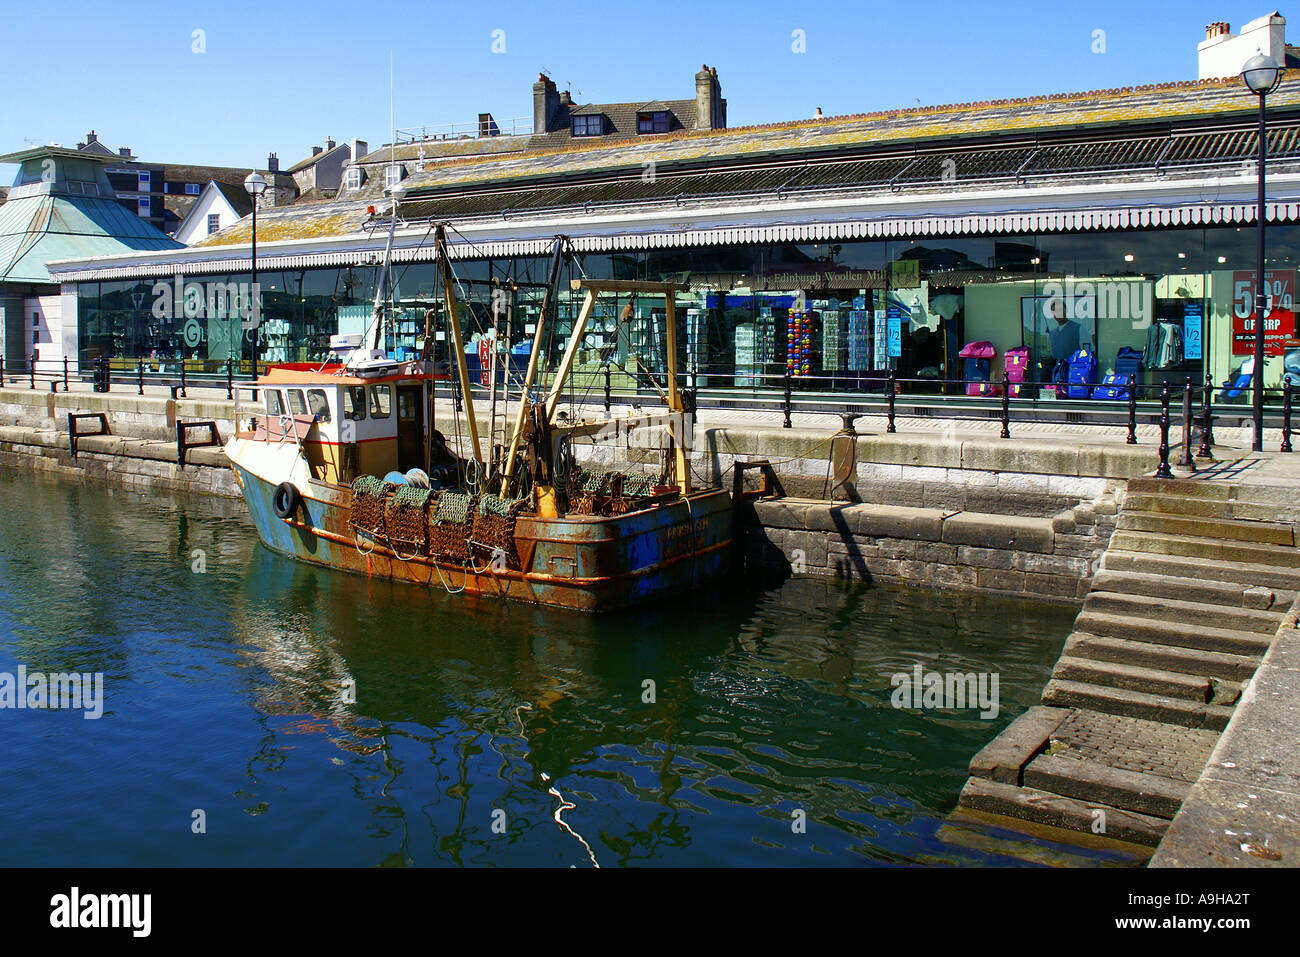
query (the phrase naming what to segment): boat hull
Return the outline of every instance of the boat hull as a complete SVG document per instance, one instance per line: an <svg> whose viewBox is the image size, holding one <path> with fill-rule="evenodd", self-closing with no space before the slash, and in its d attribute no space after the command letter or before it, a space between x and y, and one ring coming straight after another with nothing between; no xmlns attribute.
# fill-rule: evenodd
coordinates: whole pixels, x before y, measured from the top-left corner
<svg viewBox="0 0 1300 957"><path fill-rule="evenodd" d="M731 554L732 514L730 494L722 490L698 491L679 501L611 517L576 516L554 519L520 516L514 535L520 568L500 568L481 560L464 563L422 555L398 554L384 542L356 536L350 524L350 493L312 481L297 511L287 519L277 517L273 503L276 485L232 462L260 540L273 551L306 562L350 572L469 594L595 612L632 607L672 594L687 592L726 573Z"/></svg>

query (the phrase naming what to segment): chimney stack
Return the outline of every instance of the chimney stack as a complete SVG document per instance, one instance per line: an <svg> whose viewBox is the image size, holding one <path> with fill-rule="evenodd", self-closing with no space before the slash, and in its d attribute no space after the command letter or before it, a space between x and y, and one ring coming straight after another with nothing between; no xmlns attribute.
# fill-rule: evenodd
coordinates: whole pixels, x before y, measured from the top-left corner
<svg viewBox="0 0 1300 957"><path fill-rule="evenodd" d="M537 82L533 84L533 94L534 104L533 123L534 133L539 135L548 132L560 106L560 97L556 86L552 80L543 74L539 73Z"/></svg>
<svg viewBox="0 0 1300 957"><path fill-rule="evenodd" d="M368 144L364 141L354 138L350 141L350 162L355 163L368 152Z"/></svg>
<svg viewBox="0 0 1300 957"><path fill-rule="evenodd" d="M267 168L270 173L278 173L279 171L278 158L276 153L273 152L268 154Z"/></svg>
<svg viewBox="0 0 1300 957"><path fill-rule="evenodd" d="M326 143L324 148L326 151L333 150L336 146L335 141L327 136Z"/></svg>
<svg viewBox="0 0 1300 957"><path fill-rule="evenodd" d="M716 68L711 69L706 65L702 65L701 69L695 76L696 100L696 129L721 129L726 127L725 112L725 102L722 98Z"/></svg>
<svg viewBox="0 0 1300 957"><path fill-rule="evenodd" d="M314 157L320 155L323 151L322 147L318 146L313 146L311 155Z"/></svg>
<svg viewBox="0 0 1300 957"><path fill-rule="evenodd" d="M132 156L130 148L126 147L120 147L119 150L119 155L126 158L130 158Z"/></svg>

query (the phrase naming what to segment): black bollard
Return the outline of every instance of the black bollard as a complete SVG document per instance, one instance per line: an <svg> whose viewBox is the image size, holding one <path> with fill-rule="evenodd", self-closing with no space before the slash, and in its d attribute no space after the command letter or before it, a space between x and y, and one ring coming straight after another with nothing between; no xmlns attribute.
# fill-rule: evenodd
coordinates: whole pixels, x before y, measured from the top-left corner
<svg viewBox="0 0 1300 957"><path fill-rule="evenodd" d="M792 428L791 411L792 413L792 379L789 367L785 369L784 384L784 396L783 407L784 417L783 428Z"/></svg>
<svg viewBox="0 0 1300 957"><path fill-rule="evenodd" d="M887 433L891 434L896 433L895 416L895 402L896 394L895 373L891 370L888 375L887 379L888 401L888 416Z"/></svg>
<svg viewBox="0 0 1300 957"><path fill-rule="evenodd" d="M227 400L233 400L233 359L228 357L226 370L227 386Z"/></svg>
<svg viewBox="0 0 1300 957"><path fill-rule="evenodd" d="M1289 453L1293 451L1291 439L1292 397L1290 376L1286 375L1284 379L1283 388L1283 437L1280 452Z"/></svg>
<svg viewBox="0 0 1300 957"><path fill-rule="evenodd" d="M1180 468L1188 468L1195 472L1195 465L1190 447L1192 423L1192 387L1190 377L1186 377L1183 399L1183 432L1182 437L1183 451L1179 461Z"/></svg>
<svg viewBox="0 0 1300 957"><path fill-rule="evenodd" d="M1202 437L1200 446L1196 454L1196 458L1212 458L1213 435L1212 430L1212 410L1211 406L1213 382L1211 374L1207 372L1205 378L1205 384L1203 390L1202 424Z"/></svg>
<svg viewBox="0 0 1300 957"><path fill-rule="evenodd" d="M64 391L66 394L69 390L68 363L68 356L63 356L63 383Z"/></svg>
<svg viewBox="0 0 1300 957"><path fill-rule="evenodd" d="M144 396L144 365L143 358L138 359L138 395Z"/></svg>
<svg viewBox="0 0 1300 957"><path fill-rule="evenodd" d="M1170 479L1174 477L1168 460L1169 448L1169 430L1170 420L1169 411L1170 395L1167 381L1163 388L1161 396L1161 412L1160 421L1161 439L1159 449L1160 462L1155 474L1155 478Z"/></svg>
<svg viewBox="0 0 1300 957"><path fill-rule="evenodd" d="M29 356L28 364L29 368L30 387L33 391L36 385L35 360L35 354Z"/></svg>
<svg viewBox="0 0 1300 957"><path fill-rule="evenodd" d="M1136 428L1137 398L1136 381L1135 376L1131 375L1128 378L1128 433L1126 437L1126 444L1133 445L1137 444Z"/></svg>
<svg viewBox="0 0 1300 957"><path fill-rule="evenodd" d="M1003 393L1002 402L1002 425L1000 437L1005 439L1010 438L1009 425L1010 394L1009 379L1004 371Z"/></svg>
<svg viewBox="0 0 1300 957"><path fill-rule="evenodd" d="M4 388L4 361L3 356L0 356L0 388Z"/></svg>
<svg viewBox="0 0 1300 957"><path fill-rule="evenodd" d="M609 362L606 361L604 371L604 407L607 414L611 411L611 367Z"/></svg>
<svg viewBox="0 0 1300 957"><path fill-rule="evenodd" d="M180 385L180 397L187 397L186 392L186 361L182 358L180 365L181 382Z"/></svg>

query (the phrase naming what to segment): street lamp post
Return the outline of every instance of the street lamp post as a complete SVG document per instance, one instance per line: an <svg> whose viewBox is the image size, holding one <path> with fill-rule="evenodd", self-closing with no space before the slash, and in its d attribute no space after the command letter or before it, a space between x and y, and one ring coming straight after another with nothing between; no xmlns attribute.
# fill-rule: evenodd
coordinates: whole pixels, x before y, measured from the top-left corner
<svg viewBox="0 0 1300 957"><path fill-rule="evenodd" d="M1255 327L1253 397L1253 452L1263 451L1263 393L1265 334L1265 311L1268 293L1265 278L1265 168L1267 152L1265 103L1267 95L1274 91L1280 82L1283 70L1273 58L1260 53L1248 60L1243 67L1241 77L1247 88L1259 98L1259 147L1258 170L1256 289L1254 300Z"/></svg>
<svg viewBox="0 0 1300 957"><path fill-rule="evenodd" d="M256 171L252 171L244 180L244 187L252 198L251 280L252 284L251 294L256 298L253 304L254 322L251 347L253 380L257 378L260 317L260 294L257 289L256 235L257 217L257 210L260 198L267 185L266 179Z"/></svg>

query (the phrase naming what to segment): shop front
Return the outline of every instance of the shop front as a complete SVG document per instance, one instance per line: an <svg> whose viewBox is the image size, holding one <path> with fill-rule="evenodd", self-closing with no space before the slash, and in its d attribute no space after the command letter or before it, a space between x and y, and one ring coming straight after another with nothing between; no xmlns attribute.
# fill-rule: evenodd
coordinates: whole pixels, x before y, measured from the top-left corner
<svg viewBox="0 0 1300 957"><path fill-rule="evenodd" d="M958 396L997 393L1009 365L1018 396L1049 400L1113 396L1100 388L1106 375L1134 375L1144 385L1232 382L1254 351L1254 319L1250 310L1255 234L1249 225L1025 235L706 246L574 255L563 272L550 360L557 362L579 301L567 282L578 277L682 281L690 290L679 297L679 363L702 389L744 393L795 390L836 395L880 391L891 373L904 393ZM375 264L258 271L256 330L234 308L213 310L211 288L252 289L250 274L164 275L77 283L78 347L83 364L103 356L132 369L141 357L158 371L214 371L229 359L248 363L256 334L262 362L324 362L333 332L372 334L373 301L383 268ZM548 263L544 256L459 260L455 266L463 336L475 361L485 336L522 351L530 346ZM659 303L626 296L600 304L578 358L578 373L601 376L609 364L615 387L654 391L667 366ZM1288 371L1300 381L1300 345L1294 317L1295 267L1300 261L1300 225L1269 226L1265 385L1277 388ZM442 286L432 262L417 260L393 267L385 296L384 344L394 356L414 355L421 344L427 310L443 317ZM1087 381L1070 383L1081 353L1091 358Z"/></svg>

